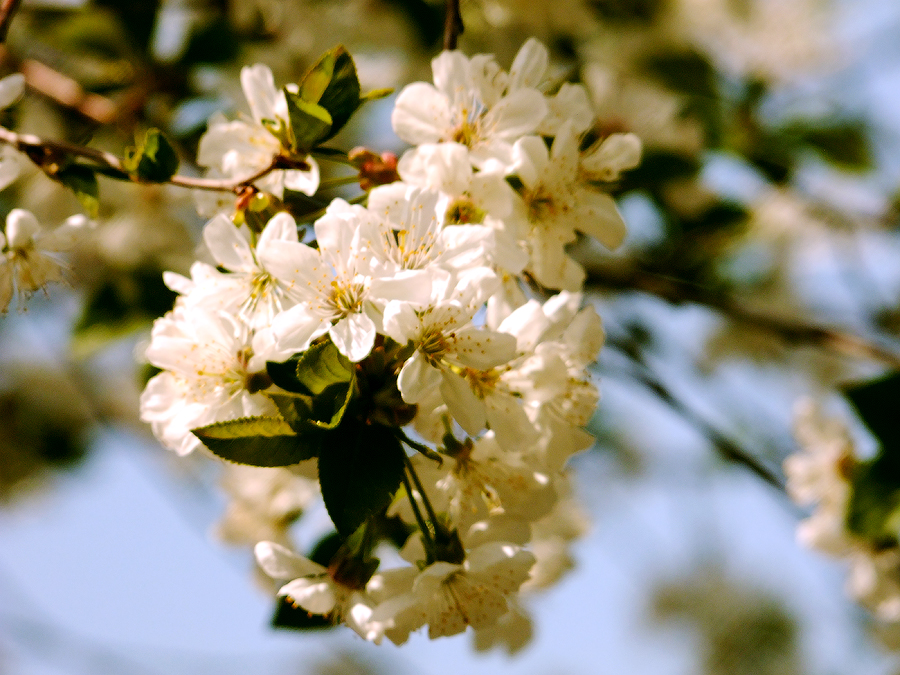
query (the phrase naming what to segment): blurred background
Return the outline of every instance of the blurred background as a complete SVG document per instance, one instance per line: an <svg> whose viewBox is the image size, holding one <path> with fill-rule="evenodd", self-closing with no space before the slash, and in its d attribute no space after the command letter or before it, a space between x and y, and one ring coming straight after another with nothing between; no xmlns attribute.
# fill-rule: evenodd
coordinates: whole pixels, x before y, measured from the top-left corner
<svg viewBox="0 0 900 675"><path fill-rule="evenodd" d="M884 361L841 340L848 333L900 354L900 4L884 0L462 0L462 51L494 53L505 68L529 35L551 47L557 77L586 83L600 120L594 134L633 130L644 141L644 161L615 188L630 236L613 255L586 239L574 247L589 273L586 296L603 318L608 338L596 370L602 393L600 411L590 425L598 444L571 462L585 518L572 527L583 532L561 584L528 600L534 640L518 653L477 650L469 634L432 642L417 634L403 647L369 645L348 630L302 633L271 629L272 599L255 580L249 546L228 544L222 466L199 455L181 459L163 449L137 419L138 397L148 374L136 358L154 320L170 308L174 297L161 283L162 270L187 272L204 223L185 189L101 182L100 224L70 258L69 287L55 286L0 318L0 675L457 673L711 675L884 675L900 673L900 633L875 621L843 595L844 567L795 544L794 529L804 514L784 494L781 461L795 450L791 411L799 398L810 395L850 418L836 388L884 372ZM25 100L2 120L8 127L121 153L149 125L163 129L179 150L185 174L210 114L247 112L238 77L241 66L263 61L281 84L298 80L322 52L342 42L356 60L364 91L431 79L429 61L440 50L445 6L429 0L22 0L0 58L2 72L23 71L30 86ZM0 194L0 211L22 206L53 225L82 209L71 193L34 169ZM367 104L332 145L403 152L390 127L391 98ZM313 507L293 536L306 543L328 515ZM861 428L854 428L863 449L872 445Z"/></svg>

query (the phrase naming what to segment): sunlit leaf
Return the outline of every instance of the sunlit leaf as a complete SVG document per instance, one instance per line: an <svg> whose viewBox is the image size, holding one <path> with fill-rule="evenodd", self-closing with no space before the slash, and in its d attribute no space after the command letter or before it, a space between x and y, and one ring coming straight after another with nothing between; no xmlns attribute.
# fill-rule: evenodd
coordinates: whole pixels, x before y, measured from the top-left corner
<svg viewBox="0 0 900 675"><path fill-rule="evenodd" d="M275 467L288 466L316 456L319 450L320 435L316 434L297 434L285 420L275 417L264 417L260 416L215 423L192 431L211 452L223 459L236 463L262 467Z"/></svg>
<svg viewBox="0 0 900 675"><path fill-rule="evenodd" d="M136 147L131 147L126 150L125 157L123 164L128 172L140 181L161 183L169 180L177 171L179 164L179 159L173 147L160 130L153 128L147 130L143 138Z"/></svg>

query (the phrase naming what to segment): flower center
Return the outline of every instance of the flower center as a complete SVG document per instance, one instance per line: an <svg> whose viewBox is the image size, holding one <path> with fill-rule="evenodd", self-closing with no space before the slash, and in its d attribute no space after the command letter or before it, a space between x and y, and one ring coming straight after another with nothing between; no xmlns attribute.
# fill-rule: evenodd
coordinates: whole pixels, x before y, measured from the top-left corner
<svg viewBox="0 0 900 675"><path fill-rule="evenodd" d="M486 212L478 208L473 202L466 198L462 197L453 202L449 207L446 214L445 221L447 225L452 225L478 223L482 223L486 215Z"/></svg>
<svg viewBox="0 0 900 675"><path fill-rule="evenodd" d="M261 306L268 306L268 321L281 309L276 281L264 270L250 277L249 293L246 299L239 308L239 315L250 323L254 323L253 318Z"/></svg>
<svg viewBox="0 0 900 675"><path fill-rule="evenodd" d="M352 313L357 313L361 311L365 288L365 284L358 282L349 282L341 285L336 279L331 282L332 290L328 302L331 306L342 318Z"/></svg>
<svg viewBox="0 0 900 675"><path fill-rule="evenodd" d="M471 368L465 368L463 374L476 396L481 399L484 398L495 389L500 377L500 372L496 369L492 369L485 371L476 370Z"/></svg>
<svg viewBox="0 0 900 675"><path fill-rule="evenodd" d="M557 215L559 208L553 196L544 187L538 187L535 191L529 192L525 195L525 199L528 210L529 219L533 222L551 218Z"/></svg>
<svg viewBox="0 0 900 675"><path fill-rule="evenodd" d="M450 347L449 343L442 332L433 330L426 334L418 347L425 357L426 361L432 366L436 366L443 356L449 351Z"/></svg>

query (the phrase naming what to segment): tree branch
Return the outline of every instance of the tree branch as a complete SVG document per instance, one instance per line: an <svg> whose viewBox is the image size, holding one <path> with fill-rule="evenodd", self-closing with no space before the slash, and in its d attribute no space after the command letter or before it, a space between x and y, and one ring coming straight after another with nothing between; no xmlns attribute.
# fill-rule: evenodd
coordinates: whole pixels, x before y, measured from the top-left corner
<svg viewBox="0 0 900 675"><path fill-rule="evenodd" d="M0 126L0 142L9 144L27 156L42 169L54 161L61 161L67 156L79 157L120 174L123 179L141 182L133 178L126 169L119 158L111 153L65 142L45 139L29 134L20 134ZM237 193L275 170L285 168L286 159L276 154L268 165L246 177L216 179L178 175L173 176L165 183L192 189L231 192Z"/></svg>
<svg viewBox="0 0 900 675"><path fill-rule="evenodd" d="M878 361L894 369L900 369L900 355L895 353L859 336L841 330L804 322L797 319L779 316L746 306L734 298L707 290L699 286L639 269L635 267L627 268L600 266L592 266L587 271L586 285L617 290L635 290L654 295L675 304L689 302L714 309L736 321L745 322L759 329L776 334L787 342L816 345L852 357Z"/></svg>
<svg viewBox="0 0 900 675"><path fill-rule="evenodd" d="M703 433L716 450L724 459L742 465L767 483L781 492L785 491L784 483L778 475L753 454L745 450L680 400L659 378L655 376L641 354L632 344L610 339L606 345L616 349L629 359L633 367L626 373L653 393L686 421L693 425Z"/></svg>
<svg viewBox="0 0 900 675"><path fill-rule="evenodd" d="M462 19L460 8L460 0L447 0L444 28L443 50L457 50L458 39L459 35L464 32L464 25Z"/></svg>
<svg viewBox="0 0 900 675"><path fill-rule="evenodd" d="M63 106L70 108L99 124L110 124L116 120L118 113L116 106L110 99L95 93L88 92L75 80L34 59L27 59L21 63L20 68L28 86Z"/></svg>
<svg viewBox="0 0 900 675"><path fill-rule="evenodd" d="M0 3L0 42L5 44L11 22L15 14L19 7L21 0L3 0Z"/></svg>

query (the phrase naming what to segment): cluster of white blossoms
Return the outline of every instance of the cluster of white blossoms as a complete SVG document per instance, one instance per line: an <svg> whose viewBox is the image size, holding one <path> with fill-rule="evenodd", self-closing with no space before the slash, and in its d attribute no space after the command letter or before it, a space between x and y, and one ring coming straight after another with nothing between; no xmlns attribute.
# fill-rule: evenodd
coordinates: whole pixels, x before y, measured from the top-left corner
<svg viewBox="0 0 900 675"><path fill-rule="evenodd" d="M188 277L167 272L165 282L180 295L173 310L155 323L146 356L161 372L150 380L141 399L141 415L164 445L183 455L205 445L217 456L262 468L229 470L225 485L234 500L222 529L232 541L272 533L254 547L258 564L281 585L278 593L306 613L345 623L367 640L401 643L426 624L430 638L475 629L477 645L518 649L527 641L529 620L518 600L520 592L550 586L571 566L568 545L584 531L584 517L572 496L565 462L594 441L584 429L595 410L599 395L589 373L605 338L596 310L581 306L584 271L565 249L581 232L612 248L622 242L626 227L605 187L639 162L640 143L632 134L614 134L583 147L594 118L585 89L572 83L555 88L548 78L548 50L530 39L506 73L491 56L444 52L433 61L434 84L415 83L400 91L391 120L398 136L413 145L396 164L399 180L370 189L363 204L334 199L310 228L281 210L256 229L223 202L202 235L214 264L195 262ZM201 160L217 175L249 175L272 162L286 126L295 124L264 65L242 71L253 121L214 120L201 143ZM342 542L330 558L313 561L292 549L289 528L319 489ZM280 198L284 186L314 195L319 176L310 157L309 170L272 172L255 186ZM381 565L373 552L389 540L400 550L393 565Z"/></svg>
<svg viewBox="0 0 900 675"><path fill-rule="evenodd" d="M795 413L795 433L802 451L787 458L784 464L789 495L799 504L805 506L816 505L813 513L799 524L797 534L799 541L805 545L845 561L849 566L847 593L874 613L880 620L893 623L900 622L900 545L896 537L868 536L849 527L854 475L859 473L861 462L846 424L842 420L826 417L812 400L804 399L798 403ZM881 505L869 505L871 513L893 507L886 496L873 493L872 498L881 500Z"/></svg>

